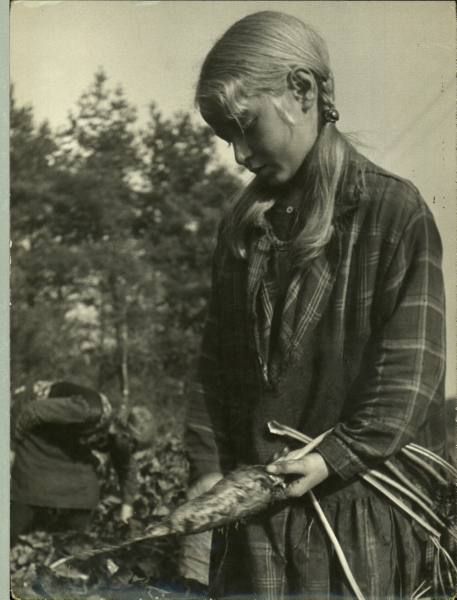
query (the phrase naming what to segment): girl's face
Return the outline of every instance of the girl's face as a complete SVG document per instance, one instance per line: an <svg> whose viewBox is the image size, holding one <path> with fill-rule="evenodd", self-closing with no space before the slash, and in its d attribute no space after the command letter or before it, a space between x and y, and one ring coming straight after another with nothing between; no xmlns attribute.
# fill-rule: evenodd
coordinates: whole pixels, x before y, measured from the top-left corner
<svg viewBox="0 0 457 600"><path fill-rule="evenodd" d="M288 182L295 174L312 148L318 133L318 123L316 103L304 112L302 97L288 90L278 99L282 108L293 122L289 124L273 104L270 96L264 95L247 98L245 111L240 120L241 128L234 120L225 118L209 118L208 121L217 136L225 140L233 146L236 162L250 170L263 182L274 185L280 185Z"/></svg>

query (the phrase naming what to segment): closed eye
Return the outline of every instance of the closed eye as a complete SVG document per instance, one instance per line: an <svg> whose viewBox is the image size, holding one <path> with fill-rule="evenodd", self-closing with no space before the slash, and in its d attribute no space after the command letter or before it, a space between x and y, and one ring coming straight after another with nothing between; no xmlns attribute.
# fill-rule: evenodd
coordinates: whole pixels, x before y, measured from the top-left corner
<svg viewBox="0 0 457 600"><path fill-rule="evenodd" d="M242 124L242 130L244 134L248 134L253 132L257 123L257 117L255 117L250 120Z"/></svg>

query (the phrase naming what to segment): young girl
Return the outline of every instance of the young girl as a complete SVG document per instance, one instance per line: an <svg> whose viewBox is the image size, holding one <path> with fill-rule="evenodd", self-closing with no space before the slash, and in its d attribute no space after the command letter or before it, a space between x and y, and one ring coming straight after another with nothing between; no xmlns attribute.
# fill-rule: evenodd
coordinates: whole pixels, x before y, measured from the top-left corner
<svg viewBox="0 0 457 600"><path fill-rule="evenodd" d="M274 599L289 595L304 598L352 597L353 592L306 492L313 490L339 541L356 582L366 598L409 598L425 577L426 535L408 516L361 480L360 475L389 461L410 480L419 475L399 451L412 440L442 455L446 451L443 389L445 369L445 330L441 240L431 213L413 184L380 168L358 153L336 126L339 115L334 103L334 84L325 41L311 28L290 15L268 11L249 15L233 25L215 44L203 63L195 97L202 115L218 136L232 145L236 161L256 175L221 224L214 260L212 294L201 359L200 384L191 402L187 428L188 450L194 481L214 480L239 464L270 464L269 471L286 476L288 502L214 537L211 576L214 597L247 594ZM331 429L311 454L298 460L284 449L284 441L270 434L265 424L274 419L314 438ZM283 459L272 464L279 452Z"/></svg>

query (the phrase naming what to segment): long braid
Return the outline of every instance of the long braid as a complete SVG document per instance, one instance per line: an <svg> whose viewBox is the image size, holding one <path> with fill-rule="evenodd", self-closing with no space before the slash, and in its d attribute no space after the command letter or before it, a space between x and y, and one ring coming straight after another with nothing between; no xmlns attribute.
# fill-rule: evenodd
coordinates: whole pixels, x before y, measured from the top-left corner
<svg viewBox="0 0 457 600"><path fill-rule="evenodd" d="M320 98L321 104L322 109L333 107L334 105L335 94L334 89L334 80L333 73L329 72L327 79L320 79L318 82L320 94Z"/></svg>
<svg viewBox="0 0 457 600"><path fill-rule="evenodd" d="M318 88L318 101L321 123L320 132L309 162L309 172L313 175L309 179L308 200L305 204L309 208L304 221L302 230L297 236L293 246L293 261L296 266L306 263L316 257L331 238L333 231L333 217L337 191L339 183L345 177L351 145L344 135L336 128L335 123L339 116L334 104L334 81L332 73L328 71L325 78L316 77Z"/></svg>

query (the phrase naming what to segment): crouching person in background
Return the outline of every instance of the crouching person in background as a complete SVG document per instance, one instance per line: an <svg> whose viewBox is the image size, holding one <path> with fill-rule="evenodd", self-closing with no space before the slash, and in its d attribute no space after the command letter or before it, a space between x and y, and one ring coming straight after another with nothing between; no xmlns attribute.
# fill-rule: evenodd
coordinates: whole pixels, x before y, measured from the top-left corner
<svg viewBox="0 0 457 600"><path fill-rule="evenodd" d="M127 523L133 514L132 504L138 485L136 464L133 453L150 446L153 430L152 414L144 406L115 412L106 396L92 389L66 381L49 382L38 381L33 386L17 417L14 435L14 457L11 476L11 547L17 542L18 536L35 529L56 530L85 530L100 499L100 485L97 475L97 459L93 451L108 453L119 480L122 501L120 519Z"/></svg>

